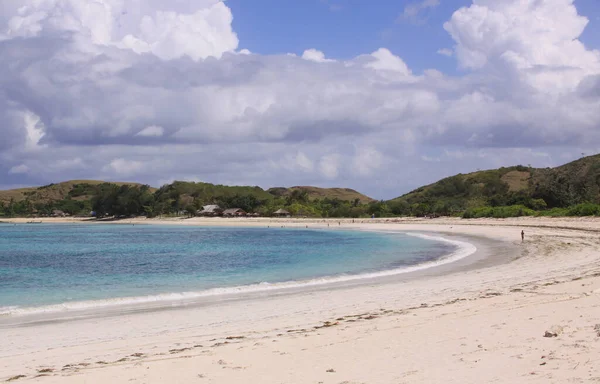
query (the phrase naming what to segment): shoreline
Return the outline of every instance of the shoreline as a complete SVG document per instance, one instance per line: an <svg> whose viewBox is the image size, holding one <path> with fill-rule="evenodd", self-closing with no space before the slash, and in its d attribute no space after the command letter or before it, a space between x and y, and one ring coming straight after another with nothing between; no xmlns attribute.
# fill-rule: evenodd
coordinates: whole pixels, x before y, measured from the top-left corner
<svg viewBox="0 0 600 384"><path fill-rule="evenodd" d="M474 241L468 238L450 239L441 234L433 232L420 232L397 230L372 230L363 228L343 229L347 230L373 232L388 235L400 234L422 238L430 241L450 244L456 247L453 251L436 259L413 265L390 269L352 274L342 274L271 283L261 282L247 285L219 287L195 291L169 292L131 297L119 297L58 303L36 306L14 306L0 307L0 327L15 327L43 322L69 321L74 318L98 318L117 315L122 312L146 312L163 310L175 306L200 306L221 300L242 300L264 295L275 296L306 292L315 292L346 287L377 283L407 281L425 276L446 274L460 271L471 266L477 261L485 263L487 258L486 247L481 240ZM491 264L488 260L487 265Z"/></svg>
<svg viewBox="0 0 600 384"><path fill-rule="evenodd" d="M451 273L429 274L415 279L384 281L282 295L262 295L242 300L223 301L194 307L179 306L164 311L123 313L119 316L37 324L27 327L0 329L0 381L23 375L22 381L48 383L91 383L140 381L146 383L206 381L213 383L235 383L253 381L264 383L292 382L365 383L414 382L418 383L547 382L585 381L600 375L594 364L599 350L594 327L600 323L600 256L598 252L600 220L474 220L436 219L398 223L360 224L368 229L437 232L453 237L472 237L492 242L488 259L498 263L482 264ZM521 243L517 226L526 228L526 241ZM545 331L557 336L544 337Z"/></svg>

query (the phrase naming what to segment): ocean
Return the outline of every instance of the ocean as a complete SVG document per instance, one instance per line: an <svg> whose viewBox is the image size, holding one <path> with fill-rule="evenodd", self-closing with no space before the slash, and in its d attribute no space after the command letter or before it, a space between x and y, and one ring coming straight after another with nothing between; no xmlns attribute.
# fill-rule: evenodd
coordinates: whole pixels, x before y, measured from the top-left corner
<svg viewBox="0 0 600 384"><path fill-rule="evenodd" d="M249 228L103 224L0 224L0 315L15 315L42 312L61 311L199 297L306 286L402 273L429 267L467 255L471 250L457 242L429 236L347 230L337 228L325 229L285 228Z"/></svg>

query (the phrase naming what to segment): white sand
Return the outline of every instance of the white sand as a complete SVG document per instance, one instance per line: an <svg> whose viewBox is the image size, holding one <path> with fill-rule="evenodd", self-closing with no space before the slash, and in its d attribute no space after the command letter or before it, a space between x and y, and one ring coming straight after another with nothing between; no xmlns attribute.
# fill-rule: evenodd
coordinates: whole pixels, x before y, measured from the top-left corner
<svg viewBox="0 0 600 384"><path fill-rule="evenodd" d="M359 286L275 296L266 294L250 299L160 311L0 329L0 381L19 375L27 376L10 382L75 383L336 383L577 383L600 382L600 219L524 219L464 221L452 219L431 220L406 220L402 223L355 223L354 227L368 229L437 231L452 234L484 237L502 242L517 259L505 264L406 281L401 278ZM185 224L323 226L328 223L256 220L190 219ZM520 230L526 230L526 241L521 245ZM351 221L343 220L342 227L352 228ZM557 337L543 337L546 331L556 333Z"/></svg>

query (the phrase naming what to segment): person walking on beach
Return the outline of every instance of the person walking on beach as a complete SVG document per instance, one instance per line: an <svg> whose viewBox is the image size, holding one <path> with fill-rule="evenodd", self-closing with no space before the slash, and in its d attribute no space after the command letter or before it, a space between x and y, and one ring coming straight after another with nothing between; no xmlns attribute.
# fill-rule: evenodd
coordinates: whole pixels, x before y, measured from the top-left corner
<svg viewBox="0 0 600 384"><path fill-rule="evenodd" d="M521 232L522 243L524 240L525 234L523 229Z"/></svg>

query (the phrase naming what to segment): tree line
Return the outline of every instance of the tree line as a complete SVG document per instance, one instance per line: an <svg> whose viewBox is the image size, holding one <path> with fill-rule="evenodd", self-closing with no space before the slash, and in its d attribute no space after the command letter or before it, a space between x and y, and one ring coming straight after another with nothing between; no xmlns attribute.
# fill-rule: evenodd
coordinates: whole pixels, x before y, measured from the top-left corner
<svg viewBox="0 0 600 384"><path fill-rule="evenodd" d="M164 215L184 215L193 216L206 205L215 204L224 209L233 208L240 208L249 213L257 213L262 216L270 216L279 209L285 209L293 215L310 217L355 218L371 216L385 216L393 210L384 202L375 202L364 204L358 198L350 201L333 198L311 199L307 191L300 189L292 190L285 194L268 192L258 187L232 187L201 183L175 182L154 190L147 185L119 185L108 183L94 185L88 184L75 184L67 195L59 200L51 200L37 201L34 194L21 201L0 202L0 216L9 217L42 216L52 216L58 212L73 216L120 217L142 216L153 217Z"/></svg>
<svg viewBox="0 0 600 384"><path fill-rule="evenodd" d="M0 201L0 216L8 217L23 216L49 216L58 211L71 215L89 216L92 211L99 217L114 216L127 216L194 215L205 205L215 204L224 209L238 208L265 216L270 216L279 209L284 209L296 216L328 218L392 217L405 216L454 216L468 218L489 217L540 216L581 216L600 215L600 157L595 156L554 169L536 169L520 166L453 176L428 186L422 187L396 199L363 203L360 199L344 200L337 198L312 198L305 189L274 188L266 191L259 187L214 185L209 183L175 182L154 190L147 185L118 185L110 183L95 184L81 183L73 185L66 195L58 199L44 198L43 191L51 190L53 185L38 188L38 192L29 192L23 200ZM509 183L507 177L515 173L526 176L517 187Z"/></svg>

